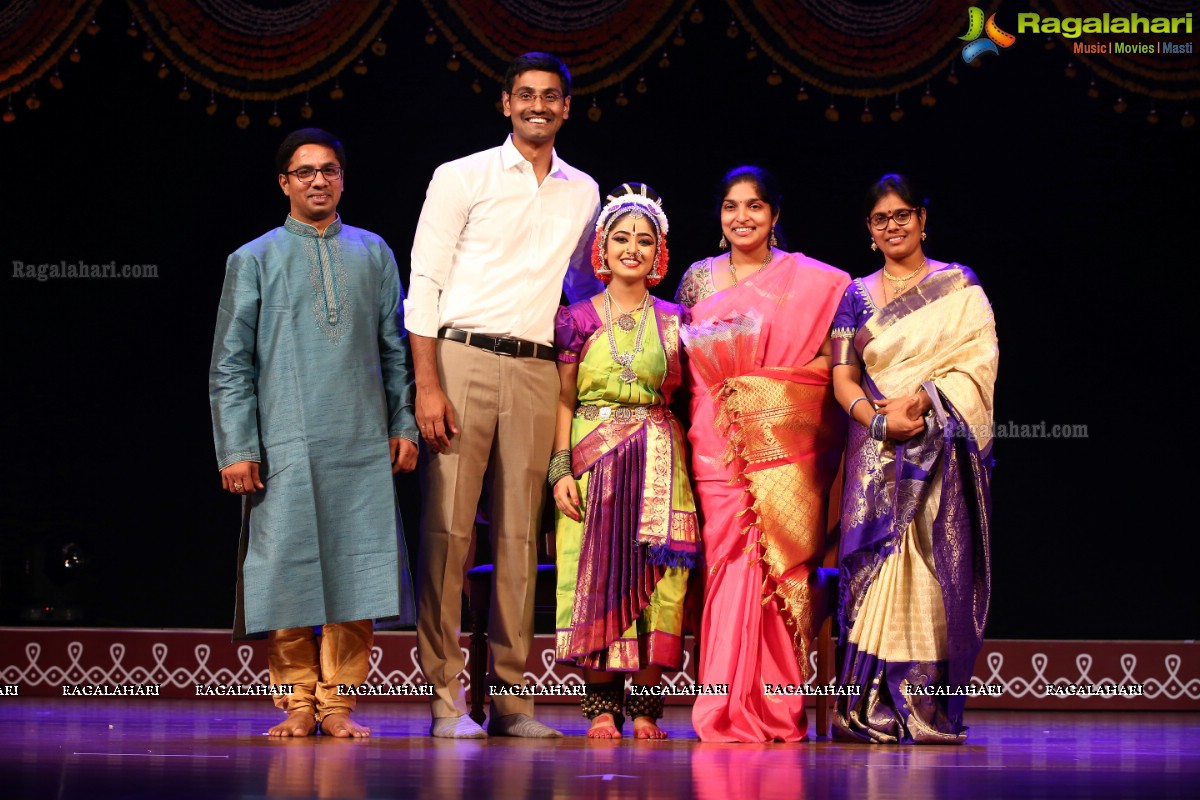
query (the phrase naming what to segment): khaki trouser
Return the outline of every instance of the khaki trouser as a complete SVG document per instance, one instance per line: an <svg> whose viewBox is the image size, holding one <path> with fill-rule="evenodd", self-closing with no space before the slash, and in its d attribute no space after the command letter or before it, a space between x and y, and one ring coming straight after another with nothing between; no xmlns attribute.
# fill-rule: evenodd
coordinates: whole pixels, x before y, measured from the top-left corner
<svg viewBox="0 0 1200 800"><path fill-rule="evenodd" d="M490 536L494 565L488 636L492 661L490 673L493 684L522 685L532 639L536 547L560 381L553 361L507 357L446 340L437 341L440 379L460 429L446 454L429 453L425 469L427 481L418 564L418 655L423 672L434 690L433 717L456 717L466 713L460 676L465 664L460 638L462 586L474 535L476 514L486 472L491 468ZM533 702L529 697L493 696L493 715L532 714Z"/></svg>

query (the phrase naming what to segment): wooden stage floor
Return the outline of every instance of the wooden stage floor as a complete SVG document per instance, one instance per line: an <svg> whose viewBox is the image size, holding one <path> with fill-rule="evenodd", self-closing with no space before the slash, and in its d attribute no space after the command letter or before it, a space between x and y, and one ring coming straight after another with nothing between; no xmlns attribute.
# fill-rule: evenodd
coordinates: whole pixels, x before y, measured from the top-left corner
<svg viewBox="0 0 1200 800"><path fill-rule="evenodd" d="M319 737L280 741L261 734L280 717L267 700L248 699L208 702L156 699L9 698L2 698L10 744L0 749L0 797L15 800L102 798L466 798L560 797L572 800L693 797L726 800L761 798L1055 798L1200 798L1200 713L968 711L971 730L967 745L956 747L898 747L853 745L824 740L800 744L705 744L694 739L687 707L668 707L664 726L674 737L666 742L591 742L581 737L587 725L575 707L542 705L537 717L564 730L566 738L548 741L497 738L467 742L430 739L427 710L422 704L361 702L358 718L375 730L370 740L350 741Z"/></svg>

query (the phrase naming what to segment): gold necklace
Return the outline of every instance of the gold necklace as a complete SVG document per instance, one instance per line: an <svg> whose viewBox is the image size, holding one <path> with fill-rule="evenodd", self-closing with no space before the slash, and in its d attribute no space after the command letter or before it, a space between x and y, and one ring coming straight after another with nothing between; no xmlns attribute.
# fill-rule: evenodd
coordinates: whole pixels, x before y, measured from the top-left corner
<svg viewBox="0 0 1200 800"><path fill-rule="evenodd" d="M605 324L610 351L614 361L623 367L619 377L624 383L633 383L637 378L637 373L632 367L633 361L637 354L641 352L644 333L649 315L646 306L649 296L648 291L639 306L642 313L635 338L633 350L622 353L618 351L613 328L611 296L606 288L604 295Z"/></svg>
<svg viewBox="0 0 1200 800"><path fill-rule="evenodd" d="M923 259L922 264L918 266L915 270L908 275L898 277L891 274L887 271L885 266L881 271L883 276L892 282L893 294L897 295L906 291L907 286L907 282L928 265L927 259Z"/></svg>
<svg viewBox="0 0 1200 800"><path fill-rule="evenodd" d="M627 332L633 330L637 324L632 315L638 312L645 303L649 296L648 290L645 295L636 307L629 312L625 312L615 300L611 301L619 313L616 322L617 326Z"/></svg>
<svg viewBox="0 0 1200 800"><path fill-rule="evenodd" d="M732 250L728 255L728 260L729 271L733 281L732 285L737 286L739 282L734 264L732 258ZM761 263L758 268L760 270L769 264L773 259L774 255L773 249L768 248L767 254Z"/></svg>

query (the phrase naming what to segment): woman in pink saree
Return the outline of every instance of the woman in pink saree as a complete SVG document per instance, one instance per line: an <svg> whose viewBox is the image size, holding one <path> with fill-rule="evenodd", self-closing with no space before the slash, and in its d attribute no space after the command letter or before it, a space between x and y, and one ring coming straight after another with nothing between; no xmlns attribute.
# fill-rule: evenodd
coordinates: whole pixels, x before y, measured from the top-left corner
<svg viewBox="0 0 1200 800"><path fill-rule="evenodd" d="M702 741L801 741L808 737L803 695L798 693L810 673L809 646L830 602L817 570L824 554L829 492L843 451L846 421L832 393L829 336L834 313L850 280L848 274L799 253L787 253L775 246L780 196L770 175L757 167L739 167L726 175L721 210L723 254L693 264L682 280L677 300L691 309L692 321L682 332L694 385L689 436L693 450L693 476L702 511L706 572L698 680L707 685L727 685L727 695L702 694L693 707L693 725Z"/></svg>

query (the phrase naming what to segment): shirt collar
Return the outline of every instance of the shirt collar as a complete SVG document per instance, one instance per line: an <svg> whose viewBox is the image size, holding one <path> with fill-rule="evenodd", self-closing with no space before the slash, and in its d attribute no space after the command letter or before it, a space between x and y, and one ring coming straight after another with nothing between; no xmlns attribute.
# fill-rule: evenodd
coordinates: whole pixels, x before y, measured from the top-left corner
<svg viewBox="0 0 1200 800"><path fill-rule="evenodd" d="M335 220L326 227L323 233L319 232L315 226L300 222L289 214L285 220L284 227L290 232L302 236L318 238L329 238L338 235L343 227L340 219L340 215L336 216Z"/></svg>
<svg viewBox="0 0 1200 800"><path fill-rule="evenodd" d="M507 170L519 166L522 162L529 163L516 147L512 139L512 134L509 134L501 148L501 159L503 168ZM551 166L548 174L552 176L563 176L562 164L557 155L556 151L552 149Z"/></svg>

